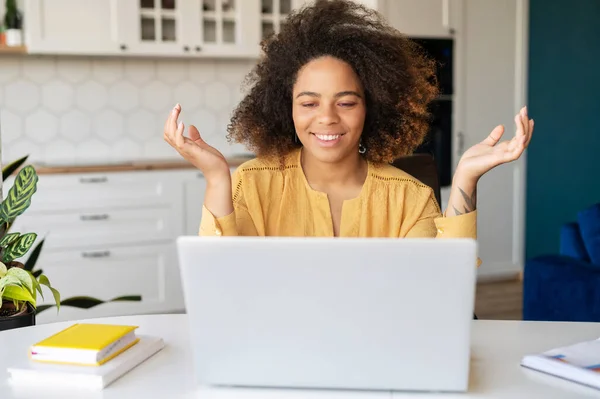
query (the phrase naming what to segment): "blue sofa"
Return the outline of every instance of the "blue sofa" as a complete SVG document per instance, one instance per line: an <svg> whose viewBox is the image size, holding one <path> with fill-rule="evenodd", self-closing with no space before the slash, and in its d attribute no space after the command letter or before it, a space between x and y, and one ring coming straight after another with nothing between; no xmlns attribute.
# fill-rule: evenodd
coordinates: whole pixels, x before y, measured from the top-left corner
<svg viewBox="0 0 600 399"><path fill-rule="evenodd" d="M545 255L526 260L523 284L523 320L563 321L600 322L600 202L578 213L576 222L564 224L560 232L560 253L556 255Z"/></svg>

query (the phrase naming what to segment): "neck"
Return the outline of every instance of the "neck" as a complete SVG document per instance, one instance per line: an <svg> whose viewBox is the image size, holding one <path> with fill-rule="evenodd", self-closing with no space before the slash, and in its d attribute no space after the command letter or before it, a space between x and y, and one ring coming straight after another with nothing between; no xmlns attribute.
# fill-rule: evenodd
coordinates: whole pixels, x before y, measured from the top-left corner
<svg viewBox="0 0 600 399"><path fill-rule="evenodd" d="M301 151L301 165L304 173L309 184L315 188L339 187L339 186L363 184L366 178L367 172L367 161L357 152L355 156L350 156L338 162L332 163L328 163L320 161L303 149Z"/></svg>

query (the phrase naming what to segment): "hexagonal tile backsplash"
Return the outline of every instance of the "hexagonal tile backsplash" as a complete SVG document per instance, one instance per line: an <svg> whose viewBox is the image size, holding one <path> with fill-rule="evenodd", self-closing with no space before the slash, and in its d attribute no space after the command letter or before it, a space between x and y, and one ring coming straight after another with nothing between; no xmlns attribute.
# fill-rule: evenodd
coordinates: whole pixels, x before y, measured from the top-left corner
<svg viewBox="0 0 600 399"><path fill-rule="evenodd" d="M226 138L226 127L230 113L240 100L240 84L253 65L253 61L241 60L168 60L112 59L77 57L40 57L0 56L0 123L2 146L2 162L6 163L29 153L31 162L49 164L62 164L110 163L135 160L182 159L162 138L164 122L169 112L178 101L183 107L181 119L186 125L193 124L197 126L206 140L227 155L235 155L246 151L241 145L228 145Z"/></svg>

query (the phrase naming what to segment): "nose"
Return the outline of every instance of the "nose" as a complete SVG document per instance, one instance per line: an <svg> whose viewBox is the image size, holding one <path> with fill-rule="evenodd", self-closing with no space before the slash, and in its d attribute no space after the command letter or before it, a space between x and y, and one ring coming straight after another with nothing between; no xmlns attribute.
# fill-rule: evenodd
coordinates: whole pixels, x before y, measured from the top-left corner
<svg viewBox="0 0 600 399"><path fill-rule="evenodd" d="M318 124L328 125L335 124L339 122L339 117L336 109L334 104L331 105L327 104L323 104L319 107Z"/></svg>

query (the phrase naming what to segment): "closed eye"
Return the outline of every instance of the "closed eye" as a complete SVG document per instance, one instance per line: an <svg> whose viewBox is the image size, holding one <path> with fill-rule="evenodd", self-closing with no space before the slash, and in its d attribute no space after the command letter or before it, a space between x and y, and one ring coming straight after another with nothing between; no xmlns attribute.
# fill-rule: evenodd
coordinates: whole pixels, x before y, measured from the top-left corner
<svg viewBox="0 0 600 399"><path fill-rule="evenodd" d="M356 103L340 103L339 105L343 107L351 107L356 105Z"/></svg>

